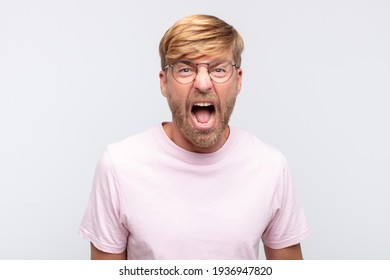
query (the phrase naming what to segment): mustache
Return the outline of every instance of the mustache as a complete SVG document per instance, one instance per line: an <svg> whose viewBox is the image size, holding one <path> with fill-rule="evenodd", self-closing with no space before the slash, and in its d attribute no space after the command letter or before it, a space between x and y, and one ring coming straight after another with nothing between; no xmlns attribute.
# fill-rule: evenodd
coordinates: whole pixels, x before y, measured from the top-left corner
<svg viewBox="0 0 390 280"><path fill-rule="evenodd" d="M220 107L220 102L218 98L215 94L211 93L207 93L199 91L195 91L192 95L191 93L187 98L186 103L186 109L189 110L193 101L193 100L197 99L198 100L205 100L210 101L213 103L216 110L219 110L221 106Z"/></svg>

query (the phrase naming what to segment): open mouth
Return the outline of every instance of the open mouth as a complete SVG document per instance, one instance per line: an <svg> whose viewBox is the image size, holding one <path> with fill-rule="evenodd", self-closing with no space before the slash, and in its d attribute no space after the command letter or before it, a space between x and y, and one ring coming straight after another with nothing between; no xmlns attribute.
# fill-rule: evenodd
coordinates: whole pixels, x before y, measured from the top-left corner
<svg viewBox="0 0 390 280"><path fill-rule="evenodd" d="M195 122L196 126L203 129L207 128L211 128L214 122L215 116L215 108L213 104L212 103L204 102L199 102L197 103L196 103L192 106L191 113Z"/></svg>

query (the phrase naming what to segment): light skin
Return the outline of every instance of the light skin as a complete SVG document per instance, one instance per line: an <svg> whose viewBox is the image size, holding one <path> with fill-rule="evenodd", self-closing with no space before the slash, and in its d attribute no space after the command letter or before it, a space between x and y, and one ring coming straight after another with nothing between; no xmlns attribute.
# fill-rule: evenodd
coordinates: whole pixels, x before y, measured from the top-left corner
<svg viewBox="0 0 390 280"><path fill-rule="evenodd" d="M127 251L125 250L124 252L117 254L107 253L102 251L98 249L91 243L91 260L126 260L127 258Z"/></svg>
<svg viewBox="0 0 390 280"><path fill-rule="evenodd" d="M235 100L241 89L242 77L242 68L233 69L233 75L226 83L216 83L211 80L205 65L198 65L198 73L195 79L192 83L183 85L179 83L174 79L170 70L160 72L160 85L163 96L167 98L172 114L172 122L164 124L164 129L169 138L177 145L186 150L199 153L211 153L217 151L223 146L227 139L229 134L229 128L227 123L234 105ZM198 102L206 102L213 103L216 111L215 114L214 124L211 129L203 130L197 128L191 115L191 107L185 104L191 105ZM210 59L205 57L194 62L209 62L220 59ZM233 63L232 55L223 58ZM187 129L187 135L182 131Z"/></svg>
<svg viewBox="0 0 390 280"><path fill-rule="evenodd" d="M264 249L265 255L267 260L303 260L303 257L301 247L299 243L298 244L290 246L285 248L279 249L273 249L264 245Z"/></svg>
<svg viewBox="0 0 390 280"><path fill-rule="evenodd" d="M264 250L267 260L302 260L303 258L301 249L300 244L297 244L286 248L278 249L274 249L264 246ZM91 260L127 260L127 251L117 254L113 254L104 252L98 249L91 243Z"/></svg>
<svg viewBox="0 0 390 280"><path fill-rule="evenodd" d="M171 71L160 71L160 82L161 92L167 99L172 111L172 122L165 123L163 127L166 134L175 144L184 149L192 152L203 153L210 153L218 151L227 141L229 134L229 129L227 122L231 112L225 109L230 106L234 106L235 100L241 89L242 79L242 68L235 69L231 78L225 83L220 84L212 82L205 66L199 66L197 75L193 83L184 85L177 82L172 76ZM192 104L198 102L205 102L207 101L216 105L215 119L212 128L201 134L197 133L191 114L191 109L186 104ZM292 246L280 249L273 249L264 245L265 256L269 260L299 260L303 259L300 243ZM126 251L119 254L106 253L98 249L91 243L91 259L96 260L124 260L128 257ZM205 57L196 62L211 62L209 58ZM226 56L226 59L233 61L231 56ZM187 129L187 134L182 132Z"/></svg>

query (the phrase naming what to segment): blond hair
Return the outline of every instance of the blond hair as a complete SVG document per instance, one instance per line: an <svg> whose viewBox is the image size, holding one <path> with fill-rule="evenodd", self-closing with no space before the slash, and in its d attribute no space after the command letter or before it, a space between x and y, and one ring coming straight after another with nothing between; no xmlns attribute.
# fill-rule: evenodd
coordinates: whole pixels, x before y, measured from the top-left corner
<svg viewBox="0 0 390 280"><path fill-rule="evenodd" d="M172 63L185 57L192 60L198 59L205 56L215 57L232 54L235 64L241 65L241 56L244 46L243 40L239 33L233 27L217 17L208 15L192 15L183 18L176 22L171 28L167 30L160 42L159 49L162 68Z"/></svg>

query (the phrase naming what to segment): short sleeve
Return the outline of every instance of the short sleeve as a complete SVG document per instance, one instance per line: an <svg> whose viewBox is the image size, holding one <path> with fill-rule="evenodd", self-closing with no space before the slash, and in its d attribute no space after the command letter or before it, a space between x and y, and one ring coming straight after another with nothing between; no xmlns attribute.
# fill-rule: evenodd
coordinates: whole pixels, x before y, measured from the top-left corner
<svg viewBox="0 0 390 280"><path fill-rule="evenodd" d="M127 229L123 225L121 221L120 190L117 176L108 151L107 149L103 154L98 164L96 169L89 201L88 206L79 229L79 234L86 239L93 243L95 247L104 252L111 253L121 253L126 249L128 233Z"/></svg>
<svg viewBox="0 0 390 280"><path fill-rule="evenodd" d="M303 208L292 182L292 177L287 162L283 156L280 175L279 176L277 185L272 202L272 215L271 220L264 233L262 239L264 244L269 247L275 249L282 249L299 243L308 237L309 232L304 213Z"/></svg>

